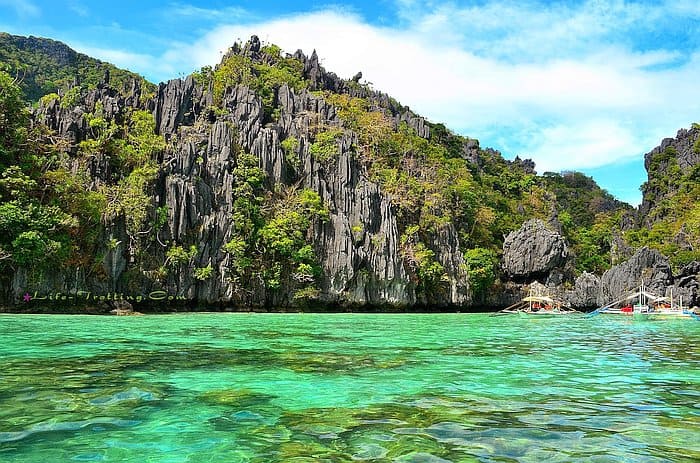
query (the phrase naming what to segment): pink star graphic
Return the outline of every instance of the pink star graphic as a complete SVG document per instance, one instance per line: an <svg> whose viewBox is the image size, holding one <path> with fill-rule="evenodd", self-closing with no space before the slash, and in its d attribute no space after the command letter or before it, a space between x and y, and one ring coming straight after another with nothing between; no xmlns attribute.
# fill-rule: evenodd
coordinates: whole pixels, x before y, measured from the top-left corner
<svg viewBox="0 0 700 463"><path fill-rule="evenodd" d="M29 302L32 298L30 294L29 293L25 293L25 296L24 294L23 298L25 302Z"/></svg>

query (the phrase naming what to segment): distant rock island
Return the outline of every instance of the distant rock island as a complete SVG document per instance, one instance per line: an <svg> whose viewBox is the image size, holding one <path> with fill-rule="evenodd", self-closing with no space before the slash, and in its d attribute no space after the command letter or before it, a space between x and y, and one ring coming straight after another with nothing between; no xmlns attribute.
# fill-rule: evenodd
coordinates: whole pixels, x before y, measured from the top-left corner
<svg viewBox="0 0 700 463"><path fill-rule="evenodd" d="M644 199L638 210L616 200L581 172L536 173L532 160L506 160L495 150L481 147L478 140L454 134L442 124L428 121L385 94L361 82L361 71L347 81L322 68L316 52L287 54L254 36L246 43L234 43L217 66L155 86L139 76L79 54L57 41L0 34L0 150L0 305L11 312L90 307L99 312L159 310L479 310L504 307L524 297L535 280L575 308L590 310L644 282L655 293L681 295L687 305L700 305L700 126L680 130L675 139L666 139L644 157L649 179L642 187Z"/></svg>

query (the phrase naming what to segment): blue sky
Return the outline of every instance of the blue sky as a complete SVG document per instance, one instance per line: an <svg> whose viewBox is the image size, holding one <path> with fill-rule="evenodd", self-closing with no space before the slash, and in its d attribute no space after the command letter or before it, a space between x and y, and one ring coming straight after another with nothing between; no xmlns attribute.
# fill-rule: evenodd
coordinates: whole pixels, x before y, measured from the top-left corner
<svg viewBox="0 0 700 463"><path fill-rule="evenodd" d="M506 157L534 158L539 172L577 170L587 173L618 198L637 205L642 198L638 188L646 178L642 156L666 137L700 119L700 101L697 82L700 75L700 3L695 0L659 1L619 1L607 0L547 2L494 0L441 2L408 0L314 2L252 1L210 1L156 2L151 0L110 2L19 0L0 0L0 30L22 35L44 36L64 41L77 50L140 73L155 82L183 76L200 67L217 63L222 53L237 39L246 39L254 33L290 52L300 48L308 54L315 48L325 67L346 78L361 70L365 79L434 122L443 122L455 132L479 139L482 145L500 149Z"/></svg>

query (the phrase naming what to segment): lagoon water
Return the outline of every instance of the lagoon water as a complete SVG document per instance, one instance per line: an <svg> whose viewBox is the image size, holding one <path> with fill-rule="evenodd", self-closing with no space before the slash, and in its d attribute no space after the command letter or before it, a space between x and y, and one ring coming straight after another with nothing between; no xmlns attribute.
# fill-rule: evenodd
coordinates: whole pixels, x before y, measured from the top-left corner
<svg viewBox="0 0 700 463"><path fill-rule="evenodd" d="M0 315L0 462L328 462L700 462L700 323L693 321L636 322L603 318L534 319L473 314L408 315L315 314L190 314L128 317Z"/></svg>

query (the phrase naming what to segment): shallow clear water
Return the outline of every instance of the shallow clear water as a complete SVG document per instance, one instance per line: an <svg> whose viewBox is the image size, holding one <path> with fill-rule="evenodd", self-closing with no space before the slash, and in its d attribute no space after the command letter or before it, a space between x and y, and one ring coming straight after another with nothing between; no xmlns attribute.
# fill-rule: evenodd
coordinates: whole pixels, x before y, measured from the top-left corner
<svg viewBox="0 0 700 463"><path fill-rule="evenodd" d="M0 462L91 461L136 462L502 462L667 462L700 461L700 323L693 321L636 322L602 318L537 319L460 314L422 315L337 315L190 314L135 317L46 316L0 316Z"/></svg>

